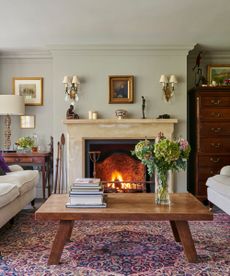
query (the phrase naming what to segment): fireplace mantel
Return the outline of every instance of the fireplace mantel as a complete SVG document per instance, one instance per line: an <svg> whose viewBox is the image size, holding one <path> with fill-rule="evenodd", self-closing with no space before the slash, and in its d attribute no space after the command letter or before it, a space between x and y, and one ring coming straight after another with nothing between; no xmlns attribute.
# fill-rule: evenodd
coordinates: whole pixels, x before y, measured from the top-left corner
<svg viewBox="0 0 230 276"><path fill-rule="evenodd" d="M146 137L149 139L154 139L160 131L168 138L172 138L174 130L174 125L179 121L176 119L99 119L95 120L81 119L68 119L63 121L67 128L67 165L68 185L70 185L76 177L85 177L85 140L88 139L143 139Z"/></svg>

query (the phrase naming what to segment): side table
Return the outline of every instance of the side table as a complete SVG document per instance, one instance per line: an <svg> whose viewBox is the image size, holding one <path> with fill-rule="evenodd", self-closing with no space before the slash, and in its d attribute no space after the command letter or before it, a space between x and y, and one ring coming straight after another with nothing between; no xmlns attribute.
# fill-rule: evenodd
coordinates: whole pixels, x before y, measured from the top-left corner
<svg viewBox="0 0 230 276"><path fill-rule="evenodd" d="M46 184L47 182L48 195L49 197L51 193L52 181L52 171L53 166L52 161L52 156L51 152L30 152L26 153L22 152L3 152L3 155L5 160L8 165L17 164L22 166L39 166L42 173L42 183L43 199L47 198L46 197Z"/></svg>

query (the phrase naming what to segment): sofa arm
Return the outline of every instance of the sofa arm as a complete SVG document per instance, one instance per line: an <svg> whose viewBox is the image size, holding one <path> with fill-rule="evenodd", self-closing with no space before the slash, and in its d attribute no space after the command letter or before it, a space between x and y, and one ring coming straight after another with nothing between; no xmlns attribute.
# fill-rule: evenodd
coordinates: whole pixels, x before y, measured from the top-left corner
<svg viewBox="0 0 230 276"><path fill-rule="evenodd" d="M11 172L18 171L23 171L23 168L19 165L15 165L17 164L13 165L10 165L9 168Z"/></svg>
<svg viewBox="0 0 230 276"><path fill-rule="evenodd" d="M226 166L225 166L221 169L220 174L223 175L230 176L230 165Z"/></svg>

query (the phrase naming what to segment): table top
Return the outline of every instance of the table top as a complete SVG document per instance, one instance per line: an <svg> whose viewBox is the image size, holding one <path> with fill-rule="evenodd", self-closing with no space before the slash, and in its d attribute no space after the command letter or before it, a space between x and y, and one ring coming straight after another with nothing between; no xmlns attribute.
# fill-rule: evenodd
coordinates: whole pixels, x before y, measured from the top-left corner
<svg viewBox="0 0 230 276"><path fill-rule="evenodd" d="M46 151L43 151L39 152L3 152L2 155L6 157L17 157L21 156L26 157L46 157L52 154L51 153L51 152Z"/></svg>
<svg viewBox="0 0 230 276"><path fill-rule="evenodd" d="M170 194L170 198L171 202L170 206L160 205L155 205L154 193L107 193L107 208L68 208L64 206L68 201L68 194L52 194L47 200L35 213L35 219L52 220L185 220L212 220L214 215L197 199L191 193L178 193Z"/></svg>

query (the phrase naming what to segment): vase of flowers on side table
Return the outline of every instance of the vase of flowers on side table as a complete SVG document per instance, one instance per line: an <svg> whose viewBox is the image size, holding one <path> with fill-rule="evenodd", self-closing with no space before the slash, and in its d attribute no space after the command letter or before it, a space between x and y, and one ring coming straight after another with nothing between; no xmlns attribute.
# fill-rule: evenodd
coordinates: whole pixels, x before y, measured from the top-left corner
<svg viewBox="0 0 230 276"><path fill-rule="evenodd" d="M29 136L24 136L26 137L21 137L17 140L15 144L17 148L17 151L24 152L30 152L31 150L35 145L36 144L34 138Z"/></svg>
<svg viewBox="0 0 230 276"><path fill-rule="evenodd" d="M148 140L141 141L136 145L134 151L131 153L136 156L143 164L147 166L148 175L152 176L155 171L155 203L163 205L170 205L170 199L168 191L168 179L169 171L176 171L185 170L188 157L191 150L190 146L186 140L182 138L175 140L170 140L164 137L163 133L159 133L156 138L154 143L152 143Z"/></svg>

